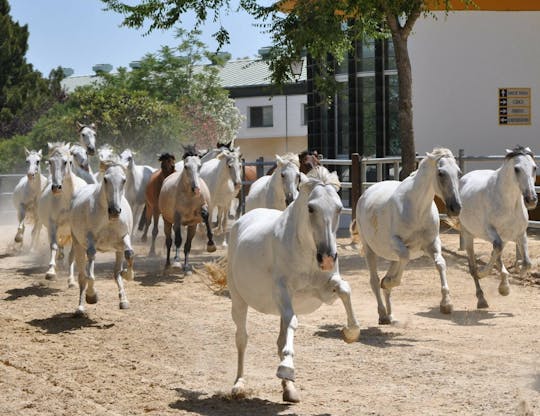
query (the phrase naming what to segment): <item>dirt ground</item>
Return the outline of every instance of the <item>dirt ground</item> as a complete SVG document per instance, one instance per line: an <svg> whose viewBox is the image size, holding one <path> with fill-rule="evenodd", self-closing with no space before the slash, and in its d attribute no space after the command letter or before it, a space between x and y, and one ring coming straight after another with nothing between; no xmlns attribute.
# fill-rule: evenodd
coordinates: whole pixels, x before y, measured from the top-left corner
<svg viewBox="0 0 540 416"><path fill-rule="evenodd" d="M279 327L278 318L250 311L248 318L249 341L246 360L246 373L250 395L244 400L231 400L229 394L236 372L235 328L230 317L230 299L211 292L199 275L162 275L163 258L148 259L146 246L136 241L136 279L126 284L131 309L119 310L116 286L112 279L112 254L99 254L96 268L99 303L87 306L87 318L72 317L78 302L78 289L67 289L65 270L53 283L44 279L47 264L44 232L40 255L13 254L11 244L16 226L0 228L0 415L271 415L540 415L540 286L533 282L540 280L540 236L532 235L529 242L534 274L525 282L513 278L510 295L504 298L497 293L498 280L494 275L481 281L490 309L477 311L474 285L467 271L464 253L458 251L458 234L442 234L454 311L449 317L439 314L440 286L437 271L426 257L410 263L401 286L394 291L394 315L398 322L391 326L379 326L375 299L370 290L365 262L345 237L340 239L341 273L352 286L354 308L361 325L360 341L348 345L341 340L340 330L346 319L342 304L325 305L315 313L300 317L295 339L296 385L301 395L301 403L292 405L282 402L280 381L275 377L278 361L275 345ZM191 256L195 266L225 253L222 249L210 256L199 249ZM490 248L486 244L477 244L478 253L486 260ZM511 258L513 247L505 256Z"/></svg>

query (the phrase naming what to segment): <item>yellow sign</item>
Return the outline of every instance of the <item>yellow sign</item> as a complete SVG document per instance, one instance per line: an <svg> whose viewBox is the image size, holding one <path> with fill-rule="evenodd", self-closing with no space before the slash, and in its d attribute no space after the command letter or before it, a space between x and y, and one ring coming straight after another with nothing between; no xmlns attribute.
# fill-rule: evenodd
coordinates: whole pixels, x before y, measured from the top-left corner
<svg viewBox="0 0 540 416"><path fill-rule="evenodd" d="M499 125L531 125L531 88L499 88L498 98L499 102L498 109Z"/></svg>

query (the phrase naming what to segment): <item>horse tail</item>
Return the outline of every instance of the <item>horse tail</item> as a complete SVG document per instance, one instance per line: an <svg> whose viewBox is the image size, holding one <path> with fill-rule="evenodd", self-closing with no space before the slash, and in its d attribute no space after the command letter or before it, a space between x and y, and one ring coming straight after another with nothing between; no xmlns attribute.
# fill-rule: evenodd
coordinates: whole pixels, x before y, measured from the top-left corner
<svg viewBox="0 0 540 416"><path fill-rule="evenodd" d="M138 223L138 229L139 231L143 231L146 224L146 203L141 214L141 216Z"/></svg>
<svg viewBox="0 0 540 416"><path fill-rule="evenodd" d="M451 217L447 216L441 220L444 223L453 229L458 230L456 231L461 231L461 224L459 220L459 217Z"/></svg>
<svg viewBox="0 0 540 416"><path fill-rule="evenodd" d="M198 269L197 271L200 276L202 281L216 294L220 295L227 293L227 273L228 265L227 256L225 255L214 261L204 263L202 269Z"/></svg>
<svg viewBox="0 0 540 416"><path fill-rule="evenodd" d="M360 237L358 229L357 220L355 219L353 219L349 227L349 230L351 238L351 242L353 243L357 243L360 241Z"/></svg>

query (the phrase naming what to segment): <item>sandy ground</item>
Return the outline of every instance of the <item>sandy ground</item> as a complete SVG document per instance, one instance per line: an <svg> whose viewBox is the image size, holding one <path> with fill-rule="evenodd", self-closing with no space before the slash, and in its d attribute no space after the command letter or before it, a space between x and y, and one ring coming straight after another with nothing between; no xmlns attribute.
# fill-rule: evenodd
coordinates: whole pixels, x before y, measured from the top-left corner
<svg viewBox="0 0 540 416"><path fill-rule="evenodd" d="M481 280L490 309L477 311L473 284L462 252L457 252L458 236L452 233L442 234L454 311L449 317L439 314L440 289L437 271L426 257L412 262L408 267L401 286L394 291L394 315L399 321L393 326L379 326L375 300L370 290L365 262L346 238L340 239L341 271L353 289L353 305L361 324L360 341L346 345L339 336L346 317L341 302L324 306L313 314L301 317L295 340L296 384L303 400L294 406L281 401L281 385L275 374L278 362L275 345L279 326L277 318L250 311L248 321L250 337L245 367L250 395L244 400L231 400L229 394L236 372L235 328L230 317L230 299L212 293L199 276L162 275L163 259L145 258L147 247L136 242L136 279L126 285L131 309L119 311L116 286L111 278L112 255L98 254L96 286L101 300L95 305L89 305L87 318L72 317L78 301L78 290L66 288L65 270L56 282L45 281L46 253L44 232L40 255L13 255L10 244L16 227L0 227L0 415L321 415L540 415L540 286L532 283L539 278L540 236L530 236L530 249L534 267L528 281L513 280L509 297L499 296L496 276ZM197 249L192 258L195 266L225 253L221 250L211 256ZM490 248L478 243L477 249L485 260Z"/></svg>

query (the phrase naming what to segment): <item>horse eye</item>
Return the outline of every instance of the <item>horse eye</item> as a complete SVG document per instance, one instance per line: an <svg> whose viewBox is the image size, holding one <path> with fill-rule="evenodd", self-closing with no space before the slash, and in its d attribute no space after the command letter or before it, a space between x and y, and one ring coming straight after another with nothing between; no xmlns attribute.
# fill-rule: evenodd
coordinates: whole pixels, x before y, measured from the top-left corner
<svg viewBox="0 0 540 416"><path fill-rule="evenodd" d="M285 176L285 174L283 173L281 173L281 177L284 178Z"/></svg>
<svg viewBox="0 0 540 416"><path fill-rule="evenodd" d="M108 181L106 177L103 178L104 182L105 183L109 182Z"/></svg>
<svg viewBox="0 0 540 416"><path fill-rule="evenodd" d="M514 170L516 174L519 174L520 171L518 167L514 167Z"/></svg>
<svg viewBox="0 0 540 416"><path fill-rule="evenodd" d="M36 161L36 164L39 165L40 161L38 161L40 160Z"/></svg>
<svg viewBox="0 0 540 416"><path fill-rule="evenodd" d="M308 206L308 209L309 213L314 213L314 208L312 206Z"/></svg>
<svg viewBox="0 0 540 416"><path fill-rule="evenodd" d="M440 169L438 172L438 176L441 177L442 177L446 174L442 171Z"/></svg>

